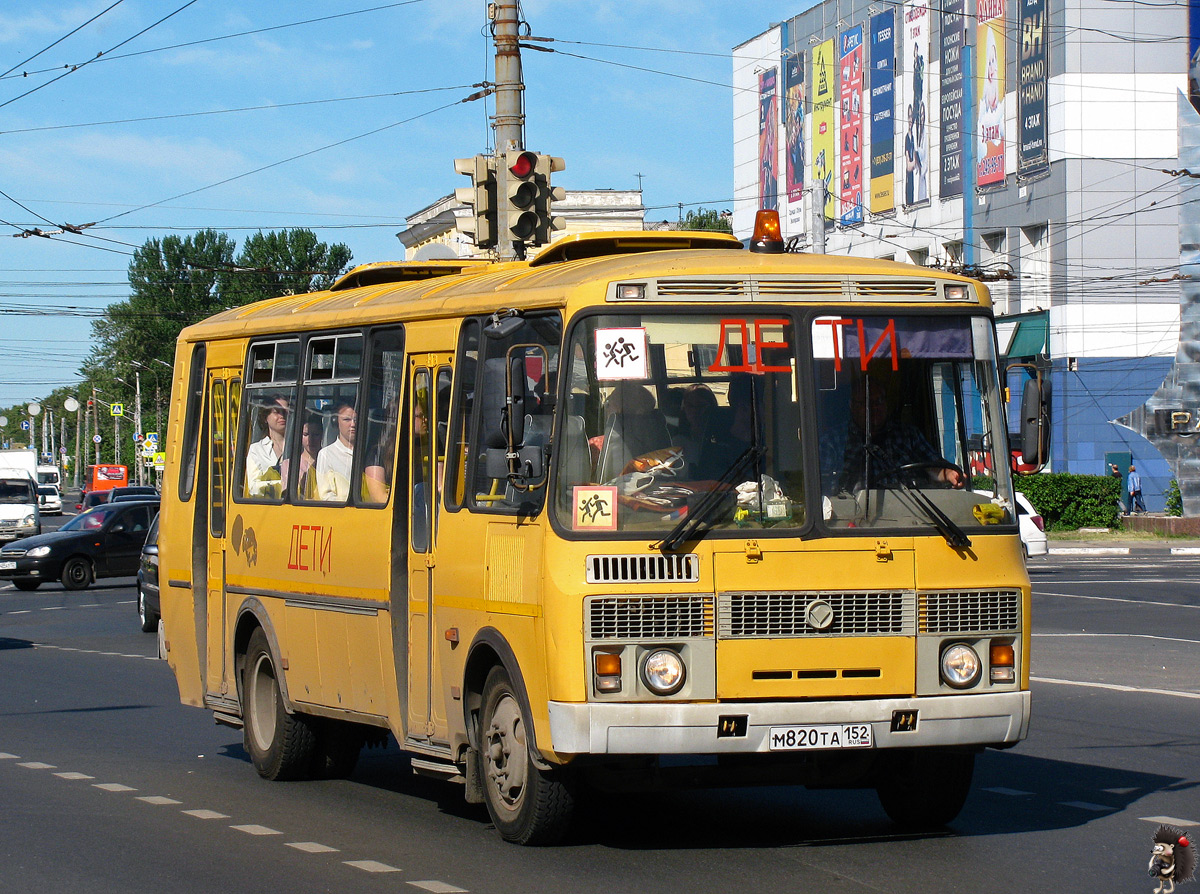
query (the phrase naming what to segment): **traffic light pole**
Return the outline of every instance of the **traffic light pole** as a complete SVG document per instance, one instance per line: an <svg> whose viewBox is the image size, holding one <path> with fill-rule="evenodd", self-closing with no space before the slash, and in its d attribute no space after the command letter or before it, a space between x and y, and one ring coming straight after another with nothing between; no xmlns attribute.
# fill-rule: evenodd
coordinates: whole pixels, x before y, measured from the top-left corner
<svg viewBox="0 0 1200 894"><path fill-rule="evenodd" d="M523 77L519 41L520 18L518 0L501 0L495 4L493 27L495 51L495 87L496 109L494 123L497 197L508 195L508 181L511 175L504 160L510 150L524 149ZM497 204L497 252L501 260L511 260L524 254L523 247L515 245L510 229L509 210L502 198Z"/></svg>

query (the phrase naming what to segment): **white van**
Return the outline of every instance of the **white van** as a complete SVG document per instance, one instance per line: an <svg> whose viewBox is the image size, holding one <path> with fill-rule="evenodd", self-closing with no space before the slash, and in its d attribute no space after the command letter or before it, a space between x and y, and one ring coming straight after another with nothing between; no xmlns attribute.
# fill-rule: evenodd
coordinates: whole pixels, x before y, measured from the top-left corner
<svg viewBox="0 0 1200 894"><path fill-rule="evenodd" d="M25 469L7 468L0 468L0 544L21 538L41 534L39 500L35 479Z"/></svg>

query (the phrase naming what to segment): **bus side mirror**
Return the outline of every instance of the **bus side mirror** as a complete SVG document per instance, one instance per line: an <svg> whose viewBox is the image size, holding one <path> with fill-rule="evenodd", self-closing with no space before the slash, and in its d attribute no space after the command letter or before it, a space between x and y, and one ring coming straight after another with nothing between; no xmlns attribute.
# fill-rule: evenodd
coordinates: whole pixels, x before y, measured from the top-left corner
<svg viewBox="0 0 1200 894"><path fill-rule="evenodd" d="M1025 381L1022 394L1020 424L1022 463L1043 466L1047 459L1049 436L1048 396L1044 393L1042 380L1038 377Z"/></svg>

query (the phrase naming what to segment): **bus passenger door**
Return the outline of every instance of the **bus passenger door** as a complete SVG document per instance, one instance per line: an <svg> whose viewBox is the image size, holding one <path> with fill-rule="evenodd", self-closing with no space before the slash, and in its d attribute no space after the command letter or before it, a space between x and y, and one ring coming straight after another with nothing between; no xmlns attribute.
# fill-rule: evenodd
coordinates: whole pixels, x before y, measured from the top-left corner
<svg viewBox="0 0 1200 894"><path fill-rule="evenodd" d="M439 396L449 395L451 355L422 353L409 356L409 381L405 407L408 423L408 468L403 472L409 488L409 577L408 600L409 626L409 701L408 734L411 738L444 741L446 734L445 710L440 697L441 682L434 644L436 625L437 508L440 504L445 439L439 434L445 429L447 404Z"/></svg>
<svg viewBox="0 0 1200 894"><path fill-rule="evenodd" d="M232 445L230 441L236 429L236 418L241 386L237 371L209 370L208 389L208 440L206 458L208 463L207 578L207 635L206 692L210 695L226 697L230 695L227 673L225 572L226 566L226 530L228 509L230 505L230 488Z"/></svg>

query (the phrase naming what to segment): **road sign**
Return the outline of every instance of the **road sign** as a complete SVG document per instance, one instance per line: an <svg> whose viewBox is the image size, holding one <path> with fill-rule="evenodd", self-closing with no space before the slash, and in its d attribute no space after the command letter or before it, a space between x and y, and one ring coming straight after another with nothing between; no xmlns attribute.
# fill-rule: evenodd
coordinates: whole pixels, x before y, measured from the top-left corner
<svg viewBox="0 0 1200 894"><path fill-rule="evenodd" d="M165 466L165 460L166 456L164 451L163 452L155 453L153 459L156 470L162 471Z"/></svg>
<svg viewBox="0 0 1200 894"><path fill-rule="evenodd" d="M141 446L141 454L143 458L152 459L157 451L157 446L149 442L144 442Z"/></svg>
<svg viewBox="0 0 1200 894"><path fill-rule="evenodd" d="M22 420L20 424L21 429L26 431L30 430L30 424L28 420Z"/></svg>
<svg viewBox="0 0 1200 894"><path fill-rule="evenodd" d="M159 436L157 432L147 432L144 437L146 441L157 444L159 439Z"/></svg>
<svg viewBox="0 0 1200 894"><path fill-rule="evenodd" d="M123 404L119 403L112 403L110 406L110 415L114 417L123 417L124 415Z"/></svg>
<svg viewBox="0 0 1200 894"><path fill-rule="evenodd" d="M92 439L94 443L99 444L102 440L101 434L95 434Z"/></svg>

